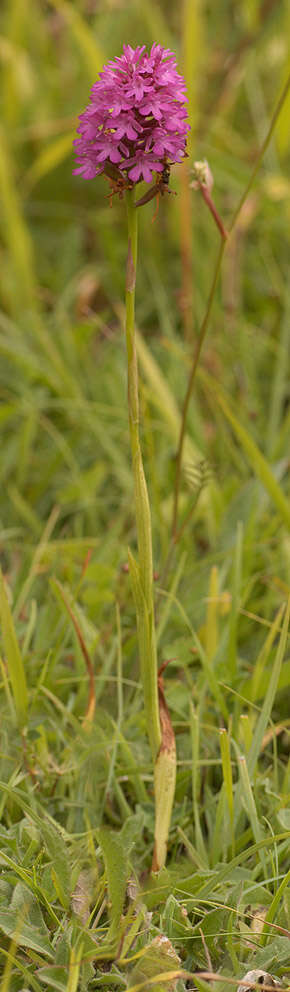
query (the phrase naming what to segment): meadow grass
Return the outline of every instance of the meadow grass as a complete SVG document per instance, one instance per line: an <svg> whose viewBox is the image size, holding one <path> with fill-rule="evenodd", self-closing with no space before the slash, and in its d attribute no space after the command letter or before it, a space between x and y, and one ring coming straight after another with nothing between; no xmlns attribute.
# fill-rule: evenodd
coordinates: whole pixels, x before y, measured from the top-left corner
<svg viewBox="0 0 290 992"><path fill-rule="evenodd" d="M150 875L154 838L153 773L143 710L134 607L128 573L128 545L136 547L126 394L124 311L126 220L124 204L115 197L110 210L104 178L86 183L72 175L71 145L76 118L104 61L120 53L122 45L158 42L174 49L187 80L192 131L187 165L207 157L214 176L213 198L228 229L258 158L287 75L288 4L230 1L212 5L106 0L99 5L81 0L5 0L1 14L2 119L0 148L1 230L0 390L1 458L1 713L0 992L55 990L190 989L236 988L246 971L260 968L279 979L286 990L290 967L289 818L290 775L289 752L289 432L289 94L225 250L187 416L180 487L178 540L172 540L175 473L183 404L197 338L206 310L219 248L219 234L200 194L189 189L188 169L172 170L172 187L179 195L164 197L153 225L154 204L141 208L137 297L137 344L141 383L142 443L152 513L157 639L160 662L170 659L163 681L177 744L177 782L166 867L155 877Z"/></svg>

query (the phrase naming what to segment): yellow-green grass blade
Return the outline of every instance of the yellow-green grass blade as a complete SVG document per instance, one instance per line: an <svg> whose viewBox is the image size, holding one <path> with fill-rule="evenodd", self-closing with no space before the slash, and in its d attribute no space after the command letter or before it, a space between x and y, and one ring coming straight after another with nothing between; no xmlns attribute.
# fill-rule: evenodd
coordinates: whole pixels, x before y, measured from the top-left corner
<svg viewBox="0 0 290 992"><path fill-rule="evenodd" d="M3 576L0 569L0 615L5 656L13 695L17 723L20 729L24 727L27 722L28 706L28 695L25 671L17 639Z"/></svg>
<svg viewBox="0 0 290 992"><path fill-rule="evenodd" d="M0 133L0 199L2 203L2 233L3 239L9 249L14 277L9 296L9 302L14 313L21 313L25 308L35 312L37 296L36 291L36 283L34 271L34 253L30 234L23 217L19 199L13 180L13 169L7 141L3 129Z"/></svg>
<svg viewBox="0 0 290 992"><path fill-rule="evenodd" d="M271 928L270 924L272 923L274 919L280 902L284 892L286 889L290 880L290 869L289 869L279 886L273 898L266 915L264 924L262 932L260 938L260 943L262 946L266 943L268 934L271 934Z"/></svg>
<svg viewBox="0 0 290 992"><path fill-rule="evenodd" d="M88 73L94 81L104 62L104 57L101 49L96 40L95 35L89 28L85 20L76 6L66 0L51 0L52 6L62 14L73 35L84 60Z"/></svg>
<svg viewBox="0 0 290 992"><path fill-rule="evenodd" d="M190 726L191 740L192 762L192 792L193 814L195 829L195 845L200 863L203 868L208 866L208 857L202 834L199 812L200 790L199 751L199 740L200 734L199 717L199 713L195 711L190 701Z"/></svg>
<svg viewBox="0 0 290 992"><path fill-rule="evenodd" d="M263 835L260 823L259 822L254 796L250 781L248 769L246 760L244 756L239 756L239 766L243 800L244 798L244 807L251 825L253 836L257 844L263 839ZM259 855L263 869L264 876L266 879L266 863L264 850L259 850Z"/></svg>
<svg viewBox="0 0 290 992"><path fill-rule="evenodd" d="M62 163L73 151L73 140L75 136L75 132L70 131L68 134L62 135L48 144L47 146L43 148L33 163L24 176L23 181L24 192L29 193L36 183Z"/></svg>
<svg viewBox="0 0 290 992"><path fill-rule="evenodd" d="M225 790L229 812L231 837L232 857L234 857L235 851L234 822L234 812L233 789L232 770L230 750L230 742L228 733L225 727L220 729L220 744L222 764L223 775Z"/></svg>
<svg viewBox="0 0 290 992"><path fill-rule="evenodd" d="M226 418L230 424L237 438L240 442L244 452L255 474L260 480L268 493L282 519L288 528L290 528L290 506L266 459L251 436L246 429L240 422L230 407L224 394L221 390L216 388L215 393L216 398Z"/></svg>
<svg viewBox="0 0 290 992"><path fill-rule="evenodd" d="M136 329L136 341L138 356L143 373L150 387L150 398L154 404L162 414L163 418L168 425L169 430L174 443L178 443L181 421L181 417L173 394L169 387L165 377L152 354L146 344L140 332ZM203 457L202 454L188 435L186 435L184 446L184 460L187 462L195 462Z"/></svg>
<svg viewBox="0 0 290 992"><path fill-rule="evenodd" d="M262 683L269 655L278 632L279 631L285 609L284 604L282 604L270 628L265 641L260 651L255 665L255 669L252 677L246 688L246 692L247 698L254 702L263 697L263 687Z"/></svg>
<svg viewBox="0 0 290 992"><path fill-rule="evenodd" d="M206 651L209 662L210 662L214 659L218 645L218 568L214 565L211 570L209 584L209 594L208 598L205 631L205 643Z"/></svg>
<svg viewBox="0 0 290 992"><path fill-rule="evenodd" d="M290 598L289 596L288 604L285 615L279 642L271 674L270 680L262 708L255 730L251 747L249 752L248 763L249 775L253 776L260 751L264 734L270 717L278 684L279 677L285 651L289 624L290 608Z"/></svg>

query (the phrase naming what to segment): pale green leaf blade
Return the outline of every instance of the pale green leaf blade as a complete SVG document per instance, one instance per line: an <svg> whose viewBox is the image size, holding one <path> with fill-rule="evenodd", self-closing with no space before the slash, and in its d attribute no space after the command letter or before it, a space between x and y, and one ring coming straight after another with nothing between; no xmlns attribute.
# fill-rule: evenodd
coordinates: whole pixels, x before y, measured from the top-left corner
<svg viewBox="0 0 290 992"><path fill-rule="evenodd" d="M4 648L13 695L18 725L22 728L27 723L28 701L28 696L25 671L15 630L12 614L10 608L2 572L0 571L0 615Z"/></svg>

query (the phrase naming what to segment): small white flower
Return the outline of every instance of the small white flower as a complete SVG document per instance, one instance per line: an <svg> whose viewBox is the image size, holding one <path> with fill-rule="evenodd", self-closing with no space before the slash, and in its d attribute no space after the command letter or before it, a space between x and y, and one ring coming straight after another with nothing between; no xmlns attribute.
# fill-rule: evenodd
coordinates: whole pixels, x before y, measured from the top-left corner
<svg viewBox="0 0 290 992"><path fill-rule="evenodd" d="M193 171L192 169L193 179L191 183L190 182L190 187L197 190L200 188L200 185L204 186L211 193L213 187L214 181L212 173L209 165L206 159L200 161L195 161L193 165Z"/></svg>

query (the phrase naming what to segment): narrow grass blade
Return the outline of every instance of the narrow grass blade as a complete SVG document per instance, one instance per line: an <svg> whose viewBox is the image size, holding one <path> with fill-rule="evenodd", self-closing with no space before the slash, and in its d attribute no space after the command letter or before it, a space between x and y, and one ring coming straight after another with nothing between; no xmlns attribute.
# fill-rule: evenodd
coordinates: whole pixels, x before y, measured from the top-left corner
<svg viewBox="0 0 290 992"><path fill-rule="evenodd" d="M23 180L24 192L29 193L36 183L63 162L72 151L72 144L74 136L74 132L70 132L57 138L45 147L36 158L32 165L26 173Z"/></svg>
<svg viewBox="0 0 290 992"><path fill-rule="evenodd" d="M228 661L232 680L234 679L237 668L237 635L240 599L242 564L243 534L243 524L239 522L237 528L233 573L233 581L231 586L232 590L232 599L229 626Z"/></svg>
<svg viewBox="0 0 290 992"><path fill-rule="evenodd" d="M82 941L80 941L77 947L71 947L69 966L69 971L68 980L66 988L66 992L76 992L79 984L80 971L81 967L83 952L84 945Z"/></svg>
<svg viewBox="0 0 290 992"><path fill-rule="evenodd" d="M153 356L150 352L141 334L136 329L136 343L139 361L150 388L150 399L158 408L167 424L174 443L178 443L181 423L181 417L173 394L169 387L165 377ZM184 450L184 459L188 462L195 462L202 459L202 454L188 435L185 437Z"/></svg>
<svg viewBox="0 0 290 992"><path fill-rule="evenodd" d="M247 755L249 751L252 743L252 730L248 714L241 714L240 721L240 729L242 744L242 749Z"/></svg>
<svg viewBox="0 0 290 992"><path fill-rule="evenodd" d="M34 976L31 972L31 968L24 965L19 957L17 960L17 967L23 977L23 983L28 989L30 984L32 989L36 992L43 992L43 986L36 980ZM7 960L11 960L14 967L15 965L15 959L14 954L11 954L11 950L9 951L0 946L0 952Z"/></svg>
<svg viewBox="0 0 290 992"><path fill-rule="evenodd" d="M175 573L170 587L169 592L162 610L160 619L156 633L156 645L158 646L160 640L169 618L173 602L178 590L179 583L183 573L186 559L186 553L183 553Z"/></svg>
<svg viewBox="0 0 290 992"><path fill-rule="evenodd" d="M189 118L191 122L191 130L188 140L188 152L190 160L192 156L195 133L200 106L199 93L198 94L200 76L199 71L201 60L203 56L204 38L203 25L202 4L197 0L193 4L191 0L183 0L183 64L184 72L187 88Z"/></svg>
<svg viewBox="0 0 290 992"><path fill-rule="evenodd" d="M173 982L175 983L179 977L188 977L189 973L183 971L178 969L168 971L145 977L143 981L132 984L132 983L127 987L132 992L145 992L153 986L153 992L162 992L163 987L165 992L167 987L173 987ZM209 987L205 986L206 992L209 992ZM201 983L201 988L203 992L203 986Z"/></svg>
<svg viewBox="0 0 290 992"><path fill-rule="evenodd" d="M15 712L14 708L13 697L10 689L9 680L7 676L6 668L3 661L2 657L0 655L0 668L2 676L3 681L3 685L1 685L1 689L4 687L7 703L13 721L15 717Z"/></svg>
<svg viewBox="0 0 290 992"><path fill-rule="evenodd" d="M100 48L95 39L95 34L89 28L86 22L79 11L69 0L51 0L52 4L56 10L60 11L69 27L70 27L82 55L90 76L92 75L94 81L104 62L104 56Z"/></svg>
<svg viewBox="0 0 290 992"><path fill-rule="evenodd" d="M10 299L11 309L16 313L22 312L25 308L35 312L37 296L34 269L34 256L31 238L22 214L19 198L13 182L13 170L7 143L3 131L0 132L0 186L2 205L2 216L3 238L9 248L11 256L11 262L14 270L13 293Z"/></svg>
<svg viewBox="0 0 290 992"><path fill-rule="evenodd" d="M0 614L4 647L8 670L12 689L15 708L18 727L22 728L27 724L28 704L28 696L25 671L17 639L2 572L0 571Z"/></svg>
<svg viewBox="0 0 290 992"><path fill-rule="evenodd" d="M227 729L223 728L220 731L220 744L224 782L229 812L231 836L232 856L234 858L235 850L234 823L233 783L232 778L232 769L230 751L230 743Z"/></svg>
<svg viewBox="0 0 290 992"><path fill-rule="evenodd" d="M196 849L187 836L182 828L178 824L177 830L180 838L183 844L187 854L189 858L198 869L204 870L206 866L204 860L201 858Z"/></svg>
<svg viewBox="0 0 290 992"><path fill-rule="evenodd" d="M209 592L205 630L205 643L206 651L209 662L211 662L215 656L218 644L218 614L217 610L218 604L218 570L216 566L213 566L210 573Z"/></svg>
<svg viewBox="0 0 290 992"><path fill-rule="evenodd" d="M290 527L290 506L269 465L266 459L246 429L239 421L231 409L223 393L218 388L215 394L218 402L226 418L231 425L236 436L240 442L245 453L255 474L260 480L273 502L281 518L289 529Z"/></svg>
<svg viewBox="0 0 290 992"><path fill-rule="evenodd" d="M219 861L226 859L226 839L224 829L224 824L227 813L227 804L225 786L223 782L220 792L215 812L215 817L214 826L211 837L210 850L210 860L213 868Z"/></svg>
<svg viewBox="0 0 290 992"><path fill-rule="evenodd" d="M268 935L271 934L271 927L268 925L273 922L280 902L284 892L287 887L290 880L290 868L282 880L282 881L275 894L267 912L263 929L260 938L260 943L263 947L266 944Z"/></svg>
<svg viewBox="0 0 290 992"><path fill-rule="evenodd" d="M78 605L70 594L66 592L61 584L58 580L51 580L52 587L60 599L71 619L78 642L83 656L87 671L89 688L87 705L83 721L84 728L88 729L93 720L95 711L96 701L95 689L94 668L90 653L89 653L83 631L81 628L82 614Z"/></svg>
<svg viewBox="0 0 290 992"><path fill-rule="evenodd" d="M195 645L197 647L201 663L205 673L209 687L226 721L228 721L228 709L214 670L212 665L208 661L206 653L198 637L194 631L193 633Z"/></svg>
<svg viewBox="0 0 290 992"><path fill-rule="evenodd" d="M192 759L192 791L193 813L195 829L195 844L199 859L203 867L208 867L208 858L203 838L200 822L199 810L200 786L200 777L198 761L199 759L199 714L194 709L192 703L190 703L190 725L191 737Z"/></svg>
<svg viewBox="0 0 290 992"><path fill-rule="evenodd" d="M149 0L142 7L142 25L146 25L146 31L152 39L153 43L157 37L159 39L160 43L166 47L172 48L173 44L174 44L170 27L169 19L163 11L161 5L155 3L154 0Z"/></svg>
<svg viewBox="0 0 290 992"><path fill-rule="evenodd" d="M39 519L29 503L23 496L17 487L13 485L9 485L7 488L7 492L17 514L21 520L26 525L36 538L38 539L41 528L41 523Z"/></svg>
<svg viewBox="0 0 290 992"><path fill-rule="evenodd" d="M55 527L59 514L59 507L54 506L46 523L42 535L34 553L29 571L21 589L15 606L15 616L19 615L25 604L36 576L37 576L44 549Z"/></svg>
<svg viewBox="0 0 290 992"><path fill-rule="evenodd" d="M225 881L231 879L233 869L237 866L241 865L249 859L250 860L256 853L265 848L270 851L273 845L283 842L287 843L287 848L289 843L290 833L290 829L280 834L266 837L261 841L251 846L237 855L227 865L222 867L216 872L215 883L215 887L220 885ZM199 897L205 898L212 897L213 889L213 879L211 877L199 891Z"/></svg>
<svg viewBox="0 0 290 992"><path fill-rule="evenodd" d="M256 702L262 694L262 679L271 649L280 627L285 609L284 603L282 604L276 615L257 659L253 676L249 686L248 687L248 697L251 701Z"/></svg>
<svg viewBox="0 0 290 992"><path fill-rule="evenodd" d="M257 722L248 758L248 768L250 777L252 777L255 770L256 765L261 748L263 738L269 719L273 705L276 692L282 663L285 651L289 624L290 608L290 598L289 596L288 604L285 615L279 643L277 650L268 688L260 715Z"/></svg>
<svg viewBox="0 0 290 992"><path fill-rule="evenodd" d="M242 793L244 801L244 807L250 822L252 828L253 836L257 844L263 839L262 830L258 818L253 792L251 786L246 760L244 756L240 756L238 760L240 772L242 788ZM266 879L266 863L263 848L258 851L263 869L264 876Z"/></svg>
<svg viewBox="0 0 290 992"><path fill-rule="evenodd" d="M12 970L14 968L17 966L16 957L17 947L17 943L12 939L9 946L9 956L7 956L5 964L3 971L0 988L0 992L9 992Z"/></svg>
<svg viewBox="0 0 290 992"><path fill-rule="evenodd" d="M287 286L285 297L284 313L282 317L281 325L280 338L277 343L277 354L274 373L272 379L272 384L269 408L267 439L267 450L269 457L275 456L275 452L279 441L279 427L283 414L283 404L287 394L287 370L289 367L289 330L290 308L290 297L288 285Z"/></svg>

